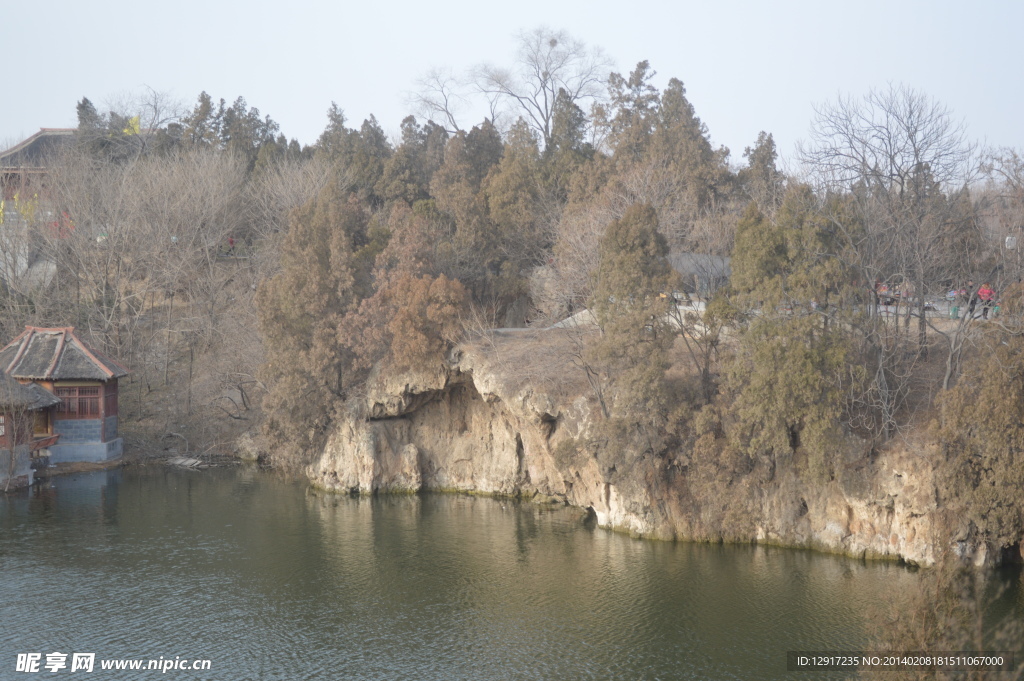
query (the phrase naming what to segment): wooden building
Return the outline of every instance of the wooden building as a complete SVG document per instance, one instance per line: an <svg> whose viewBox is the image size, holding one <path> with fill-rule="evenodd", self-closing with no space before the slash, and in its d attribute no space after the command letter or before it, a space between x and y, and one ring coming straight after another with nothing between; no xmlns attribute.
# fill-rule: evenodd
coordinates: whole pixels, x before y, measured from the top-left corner
<svg viewBox="0 0 1024 681"><path fill-rule="evenodd" d="M59 438L51 434L36 437L35 424L38 418L47 418L46 414L58 405L61 400L35 383L22 384L5 373L0 372L0 491L30 485L33 479L32 460L38 453L48 454L47 448Z"/></svg>
<svg viewBox="0 0 1024 681"><path fill-rule="evenodd" d="M56 274L56 268L41 249L40 229L59 236L74 228L69 217L57 211L53 204L50 188L50 173L53 163L75 143L75 131L71 129L41 129L38 133L5 151L0 151L0 250L3 254L0 263L0 285L13 283L22 289L43 286Z"/></svg>
<svg viewBox="0 0 1024 681"><path fill-rule="evenodd" d="M50 407L35 411L33 419L33 436L38 439L54 439L47 447L51 462L84 461L103 461L120 457L124 441L118 436L118 380L129 372L117 362L88 347L75 333L73 327L55 328L26 327L25 331L0 351L0 368L23 385L34 385L51 394L57 401Z"/></svg>
<svg viewBox="0 0 1024 681"><path fill-rule="evenodd" d="M74 142L75 129L59 128L43 128L34 135L6 150L0 152L0 199L10 202L19 192L24 199L34 196L46 197L47 189L47 174L52 161Z"/></svg>

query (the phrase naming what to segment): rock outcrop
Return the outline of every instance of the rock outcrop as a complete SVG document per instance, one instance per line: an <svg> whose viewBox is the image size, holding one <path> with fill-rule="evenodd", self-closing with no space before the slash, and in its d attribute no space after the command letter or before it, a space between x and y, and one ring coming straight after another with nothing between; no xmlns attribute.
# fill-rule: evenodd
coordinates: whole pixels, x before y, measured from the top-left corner
<svg viewBox="0 0 1024 681"><path fill-rule="evenodd" d="M431 373L415 373L373 381L364 402L333 431L322 454L306 472L317 487L348 493L458 491L519 496L545 502L559 502L587 509L599 526L651 538L709 541L746 541L809 548L861 557L898 559L925 565L933 563L944 548L951 545L977 564L991 562L998 552L972 541L970 528L956 528L956 520L937 507L930 453L903 448L874 453L865 443L852 439L833 480L808 484L795 460L754 463L743 475L728 479L712 479L684 453L670 456L600 454L576 445L587 440L597 415L585 384L558 379L527 370L530 361L495 360L495 352L471 346L458 349L448 364Z"/></svg>

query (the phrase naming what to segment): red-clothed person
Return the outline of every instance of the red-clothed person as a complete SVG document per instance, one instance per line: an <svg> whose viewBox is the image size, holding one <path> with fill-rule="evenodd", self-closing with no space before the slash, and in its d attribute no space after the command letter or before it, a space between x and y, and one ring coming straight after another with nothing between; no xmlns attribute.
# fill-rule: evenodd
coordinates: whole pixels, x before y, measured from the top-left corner
<svg viewBox="0 0 1024 681"><path fill-rule="evenodd" d="M993 304L995 297L995 291L991 288L990 284L986 282L979 289L977 293L978 298L981 300L983 308L982 311L982 318L987 320L988 313Z"/></svg>

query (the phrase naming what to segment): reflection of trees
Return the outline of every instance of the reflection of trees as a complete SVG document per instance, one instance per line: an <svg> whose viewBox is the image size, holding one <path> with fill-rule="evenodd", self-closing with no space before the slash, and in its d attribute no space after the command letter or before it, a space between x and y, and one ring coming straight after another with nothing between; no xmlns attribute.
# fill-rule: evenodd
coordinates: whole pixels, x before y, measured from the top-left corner
<svg viewBox="0 0 1024 681"><path fill-rule="evenodd" d="M1007 602L1009 584L996 573L978 571L962 567L953 559L945 564L921 573L898 605L893 605L872 619L874 629L868 650L907 651L930 651L956 654L960 651L976 651L984 655L1015 653L1019 658L1021 642L1024 638L1024 624L1017 609ZM862 669L861 678L903 681L922 681L926 679L978 681L1012 681L1024 678L1024 669L1017 658L1015 670L942 672L911 670L878 672Z"/></svg>
<svg viewBox="0 0 1024 681"><path fill-rule="evenodd" d="M124 608L122 623L135 621L130 606L135 599L183 618L202 610L204 624L189 623L198 646L219 645L209 633L245 630L259 642L239 644L264 656L281 653L300 640L309 653L279 660L280 668L306 673L310 664L355 664L386 678L402 665L427 665L425 676L486 677L488 669L541 678L676 677L683 668L702 678L729 674L743 679L764 666L764 654L791 646L860 646L860 621L871 605L908 591L929 572L781 549L639 541L620 534L582 529L576 510L497 499L449 495L358 497L307 494L301 487L250 469L189 471L147 468L79 478L97 481L88 488L69 478L59 481L41 509L16 508L5 501L0 526L6 533L11 516L30 514L34 546L14 550L15 558L33 565L33 578L46 585L49 574L82 573L82 583L67 588L70 602L89 590ZM77 609L68 615L79 626L93 617ZM13 538L0 534L6 558Z"/></svg>

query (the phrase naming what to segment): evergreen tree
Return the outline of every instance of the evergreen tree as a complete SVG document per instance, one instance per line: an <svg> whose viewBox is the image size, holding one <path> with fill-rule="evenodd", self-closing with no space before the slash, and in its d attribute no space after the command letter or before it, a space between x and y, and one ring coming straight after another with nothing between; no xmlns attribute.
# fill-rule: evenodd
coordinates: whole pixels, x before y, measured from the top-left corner
<svg viewBox="0 0 1024 681"><path fill-rule="evenodd" d="M777 153L772 134L761 131L753 148L747 147L743 154L749 165L740 171L738 179L748 197L755 202L763 213L773 215L783 198L784 176L776 167Z"/></svg>
<svg viewBox="0 0 1024 681"><path fill-rule="evenodd" d="M556 201L564 203L567 199L573 177L587 161L593 157L594 151L593 146L586 141L588 121L584 113L564 90L560 90L553 109L551 143L543 151L543 168L546 184Z"/></svg>
<svg viewBox="0 0 1024 681"><path fill-rule="evenodd" d="M550 245L541 230L539 217L541 182L539 149L532 131L525 121L519 120L510 130L500 163L492 169L484 184L483 192L487 200L490 220L494 228L492 242L489 247L492 252L491 257L500 262L500 268L506 277L516 277L539 261L541 253L547 250Z"/></svg>
<svg viewBox="0 0 1024 681"><path fill-rule="evenodd" d="M254 107L249 107L243 97L238 97L232 105L224 111L220 118L221 145L227 152L238 155L245 163L249 171L254 170L261 148L265 145L274 145L276 136L279 132L279 126L268 116L262 118L258 109Z"/></svg>
<svg viewBox="0 0 1024 681"><path fill-rule="evenodd" d="M472 128L465 136L465 155L470 171L468 179L477 190L492 167L500 161L504 150L504 145L500 133L489 119L485 119L481 124Z"/></svg>
<svg viewBox="0 0 1024 681"><path fill-rule="evenodd" d="M345 318L355 310L362 294L358 280L362 277L353 254L359 243L365 242L366 215L336 183L332 183L314 200L295 213L282 247L280 273L262 285L255 300L266 351L263 379L270 387L265 403L267 417L264 432L280 452L282 461L301 462L321 445L337 409L343 405L353 387L363 379L356 366L355 342L348 337Z"/></svg>
<svg viewBox="0 0 1024 681"><path fill-rule="evenodd" d="M424 127L419 126L414 117L410 116L402 121L402 142L385 164L376 192L385 201L401 200L411 205L417 201L429 199L429 184L433 175L443 160L443 148L448 135L443 129L430 122Z"/></svg>
<svg viewBox="0 0 1024 681"><path fill-rule="evenodd" d="M377 192L383 177L385 166L393 151L381 127L373 116L365 120L358 131L346 129L344 113L333 102L328 112L328 124L317 143L315 152L331 161L337 168L339 174L357 194L361 200L374 208L379 208L383 203L383 199Z"/></svg>
<svg viewBox="0 0 1024 681"><path fill-rule="evenodd" d="M337 159L342 154L345 147L345 142L350 131L345 126L346 119L343 110L333 101L327 111L328 123L315 144L316 152L323 155L332 160Z"/></svg>
<svg viewBox="0 0 1024 681"><path fill-rule="evenodd" d="M78 129L80 132L93 131L97 132L104 127L104 123L101 117L92 103L88 98L83 97L76 107L77 111Z"/></svg>
<svg viewBox="0 0 1024 681"><path fill-rule="evenodd" d="M686 92L682 82L673 77L663 93L648 155L655 161L655 165L679 187L683 196L682 202L692 207L688 216L690 220L709 207L712 200L718 196L724 196L728 190L729 175L726 163L728 149L714 150L710 141L707 129L686 97Z"/></svg>
<svg viewBox="0 0 1024 681"><path fill-rule="evenodd" d="M363 302L358 322L362 328L363 363L369 366L376 364L384 371L438 371L448 352L461 338L463 321L468 311L469 295L461 283L441 275L436 277L425 275L417 276L405 271L398 271L388 278L374 297Z"/></svg>
<svg viewBox="0 0 1024 681"><path fill-rule="evenodd" d="M225 107L225 100L220 100L219 105L215 106L209 94L204 91L199 94L197 103L192 112L182 119L183 132L182 137L184 143L191 147L208 147L219 148L221 139L221 128Z"/></svg>
<svg viewBox="0 0 1024 681"><path fill-rule="evenodd" d="M1024 533L1024 511L1020 503L1020 490L1024 484L1024 338L1018 333L1001 329L991 329L975 335L975 349L958 384L940 397L940 427L938 431L942 457L946 465L940 468L939 487L940 501L994 546L1009 546L1018 543Z"/></svg>
<svg viewBox="0 0 1024 681"><path fill-rule="evenodd" d="M587 348L586 358L591 368L599 374L598 397L614 428L628 432L636 428L644 447L654 447L667 422L670 403L665 374L668 363L667 353L674 339L668 316L676 280L666 258L668 250L665 238L659 233L656 212L648 205L633 205L618 219L608 226L600 242L600 262L592 307L601 330L600 338Z"/></svg>
<svg viewBox="0 0 1024 681"><path fill-rule="evenodd" d="M358 133L348 136L349 146L343 156L343 162L352 179L361 199L374 207L378 207L384 202L376 192L376 188L383 175L385 165L393 152L391 145L375 117L371 116L363 122Z"/></svg>
<svg viewBox="0 0 1024 681"><path fill-rule="evenodd" d="M646 150L655 126L660 105L660 96L658 90L649 82L655 75L649 64L646 60L639 63L626 79L616 73L611 74L609 81L610 112L611 116L610 120L603 120L598 123L607 128L607 140L617 159L638 160Z"/></svg>
<svg viewBox="0 0 1024 681"><path fill-rule="evenodd" d="M446 146L444 162L434 175L431 184L431 194L435 197L433 219L444 224L446 232L441 256L445 263L443 270L469 287L478 302L494 296L493 277L500 272L502 255L496 245L495 228L489 217L486 197L481 190L481 184L493 165L500 161L502 150L499 136L497 150L493 144L496 131L488 122L475 128L468 133L456 133Z"/></svg>
<svg viewBox="0 0 1024 681"><path fill-rule="evenodd" d="M724 363L731 441L750 457L766 457L771 460L799 453L811 474L819 478L831 474L833 453L852 415L846 409L862 392L866 374L857 358L855 343L849 331L860 311L854 306L857 293L850 270L836 255L837 244L829 226L808 187L795 187L787 195L775 221L767 220L752 202L737 227L732 283L737 295L734 303L738 310L760 309L756 314L744 316L734 353Z"/></svg>

